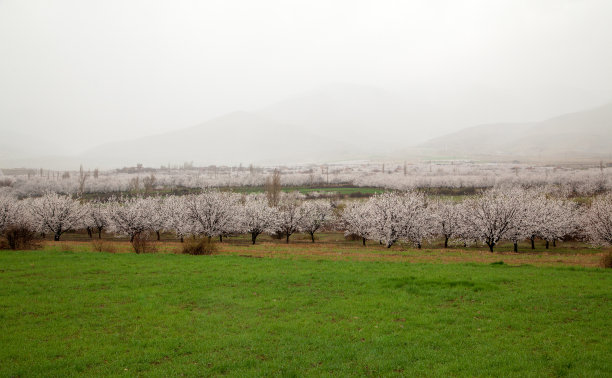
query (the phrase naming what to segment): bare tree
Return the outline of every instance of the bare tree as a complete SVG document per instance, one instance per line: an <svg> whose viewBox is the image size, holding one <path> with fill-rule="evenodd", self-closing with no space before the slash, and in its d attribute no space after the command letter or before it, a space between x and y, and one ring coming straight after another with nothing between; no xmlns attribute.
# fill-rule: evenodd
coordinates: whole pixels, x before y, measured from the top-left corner
<svg viewBox="0 0 612 378"><path fill-rule="evenodd" d="M130 179L129 182L129 190L133 192L138 192L140 185L140 181L138 176L135 177Z"/></svg>
<svg viewBox="0 0 612 378"><path fill-rule="evenodd" d="M147 176L143 178L143 184L145 191L146 194L151 193L155 186L156 182L156 177L152 174L149 176Z"/></svg>
<svg viewBox="0 0 612 378"><path fill-rule="evenodd" d="M85 183L90 174L88 173L90 172L85 173L82 165L80 165L79 172L78 185L79 183L78 197L82 197L82 196L84 192Z"/></svg>
<svg viewBox="0 0 612 378"><path fill-rule="evenodd" d="M281 179L279 170L275 169L271 177L266 177L265 190L268 201L269 206L273 207L277 207L279 203L280 199L281 185Z"/></svg>

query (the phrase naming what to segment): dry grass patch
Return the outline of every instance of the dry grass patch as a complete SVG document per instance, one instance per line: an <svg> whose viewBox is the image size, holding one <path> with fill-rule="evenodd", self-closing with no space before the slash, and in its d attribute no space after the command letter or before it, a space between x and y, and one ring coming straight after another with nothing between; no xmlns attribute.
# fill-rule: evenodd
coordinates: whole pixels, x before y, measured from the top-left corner
<svg viewBox="0 0 612 378"><path fill-rule="evenodd" d="M612 250L610 250L602 256L600 263L600 266L604 268L612 268Z"/></svg>
<svg viewBox="0 0 612 378"><path fill-rule="evenodd" d="M100 239L94 239L91 243L93 251L102 252L116 253L117 249L114 244L109 241Z"/></svg>
<svg viewBox="0 0 612 378"><path fill-rule="evenodd" d="M489 264L500 260L509 265L566 266L601 267L608 252L576 245L565 249L558 248L546 251L524 252L498 251L491 253L483 249L473 248L424 248L419 250L408 245L398 245L388 249L371 241L365 247L359 242L347 242L341 234L322 235L322 242L312 243L308 240L292 242L288 244L270 239L253 245L245 238L234 237L225 239L222 243L215 242L215 254L273 258L356 261L385 261L418 263L424 262L450 264L455 263L480 263ZM135 253L129 241L103 239L105 243L104 247L95 246L91 240L86 241L44 242L45 250L84 252L98 251L111 248L107 252L122 253ZM183 244L177 241L164 241L155 243L157 253L166 254L182 254L190 242L187 238Z"/></svg>

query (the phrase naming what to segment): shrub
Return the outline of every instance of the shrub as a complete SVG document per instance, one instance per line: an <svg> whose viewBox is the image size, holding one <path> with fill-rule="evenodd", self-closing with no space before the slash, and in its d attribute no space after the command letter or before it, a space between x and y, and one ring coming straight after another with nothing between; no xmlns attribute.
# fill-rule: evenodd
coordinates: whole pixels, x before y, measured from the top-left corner
<svg viewBox="0 0 612 378"><path fill-rule="evenodd" d="M13 180L12 180L8 178L4 178L0 179L0 187L11 187L13 184Z"/></svg>
<svg viewBox="0 0 612 378"><path fill-rule="evenodd" d="M600 263L602 268L612 268L612 251L607 252L609 253L604 254L604 255L602 258Z"/></svg>
<svg viewBox="0 0 612 378"><path fill-rule="evenodd" d="M345 240L350 241L361 241L362 239L362 237L356 234L348 234L344 236Z"/></svg>
<svg viewBox="0 0 612 378"><path fill-rule="evenodd" d="M279 240L284 239L286 234L285 233L281 231L276 231L278 232L271 233L270 236L272 239Z"/></svg>
<svg viewBox="0 0 612 378"><path fill-rule="evenodd" d="M103 252L116 253L116 247L111 243L107 241L99 239L95 239L91 242L92 244L92 251Z"/></svg>
<svg viewBox="0 0 612 378"><path fill-rule="evenodd" d="M4 234L5 238L0 241L0 249L24 250L31 249L35 249L40 247L40 243L36 233L27 227L20 225L11 225L5 230Z"/></svg>
<svg viewBox="0 0 612 378"><path fill-rule="evenodd" d="M137 254L146 253L153 253L157 250L156 246L150 239L150 233L144 232L135 235L131 242L132 246Z"/></svg>
<svg viewBox="0 0 612 378"><path fill-rule="evenodd" d="M182 254L199 255L210 255L217 251L217 247L216 243L208 238L198 238L185 241L182 246Z"/></svg>

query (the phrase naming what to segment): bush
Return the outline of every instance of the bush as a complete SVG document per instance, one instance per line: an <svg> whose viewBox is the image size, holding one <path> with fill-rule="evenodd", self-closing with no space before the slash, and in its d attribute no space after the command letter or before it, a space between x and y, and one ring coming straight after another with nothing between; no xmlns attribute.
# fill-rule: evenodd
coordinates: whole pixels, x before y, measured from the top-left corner
<svg viewBox="0 0 612 378"><path fill-rule="evenodd" d="M157 250L156 246L150 239L150 234L145 232L146 233L140 233L135 235L131 243L134 249L137 254L146 253L153 253Z"/></svg>
<svg viewBox="0 0 612 378"><path fill-rule="evenodd" d="M277 231L277 232L270 234L271 239L280 240L285 238L285 233L281 231Z"/></svg>
<svg viewBox="0 0 612 378"><path fill-rule="evenodd" d="M602 258L600 263L602 268L612 268L612 251L607 252L609 253L604 254L604 255Z"/></svg>
<svg viewBox="0 0 612 378"><path fill-rule="evenodd" d="M362 237L356 234L348 234L344 236L345 240L350 241L361 241L362 239Z"/></svg>
<svg viewBox="0 0 612 378"><path fill-rule="evenodd" d="M0 241L0 249L24 250L40 248L40 243L36 233L25 226L17 225L11 225L5 230L4 234L5 238Z"/></svg>
<svg viewBox="0 0 612 378"><path fill-rule="evenodd" d="M0 179L0 187L11 187L13 184L13 180L12 180L8 178L4 178Z"/></svg>
<svg viewBox="0 0 612 378"><path fill-rule="evenodd" d="M103 252L116 253L117 250L113 244L107 241L99 239L96 239L92 241L92 251Z"/></svg>
<svg viewBox="0 0 612 378"><path fill-rule="evenodd" d="M208 238L197 238L188 240L183 243L182 252L183 254L196 255L210 255L217 251L217 247L216 243Z"/></svg>

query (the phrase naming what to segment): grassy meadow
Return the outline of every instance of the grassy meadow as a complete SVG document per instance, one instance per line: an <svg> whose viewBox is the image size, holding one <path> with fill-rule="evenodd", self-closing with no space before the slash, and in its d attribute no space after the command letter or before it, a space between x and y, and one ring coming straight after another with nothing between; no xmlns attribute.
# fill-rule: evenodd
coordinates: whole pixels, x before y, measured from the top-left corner
<svg viewBox="0 0 612 378"><path fill-rule="evenodd" d="M0 251L0 376L87 376L106 375L291 376L352 375L365 376L612 376L612 332L609 325L612 312L612 271L570 261L556 262L565 256L595 261L601 250L578 252L567 246L560 246L551 260L540 261L537 254L488 253L477 249L444 251L433 248L419 251L399 246L390 250L374 245L363 248L355 242L331 242L333 235L321 235L328 242L311 244L299 237L289 246L268 239L253 247L239 239L222 244L214 256L191 256L172 253L179 243L168 242L155 254L129 254L128 243L114 242L115 253L92 252L89 242L70 241L46 244L42 251ZM472 261L452 256L467 255Z"/></svg>

